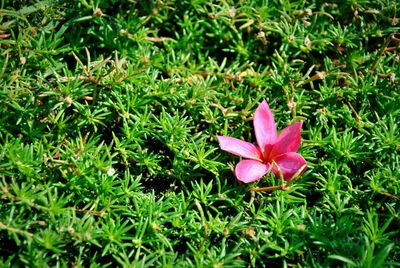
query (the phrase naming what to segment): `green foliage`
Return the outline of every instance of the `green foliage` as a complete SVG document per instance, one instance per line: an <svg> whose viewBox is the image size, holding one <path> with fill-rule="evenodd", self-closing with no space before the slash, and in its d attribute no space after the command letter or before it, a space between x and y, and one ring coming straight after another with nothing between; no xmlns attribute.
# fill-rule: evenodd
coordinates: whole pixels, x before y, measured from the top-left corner
<svg viewBox="0 0 400 268"><path fill-rule="evenodd" d="M267 266L324 267L394 267L400 265L399 214L400 191L399 80L399 1L201 1L122 1L4 0L0 5L0 267L86 266L159 267L259 267ZM260 193L250 191L253 187L278 186L281 182L272 175L251 185L238 185L231 170L239 159L220 150L215 135L226 135L253 141L252 114L262 99L268 100L280 130L293 121L304 120L300 152L309 163L308 171L283 190Z"/></svg>

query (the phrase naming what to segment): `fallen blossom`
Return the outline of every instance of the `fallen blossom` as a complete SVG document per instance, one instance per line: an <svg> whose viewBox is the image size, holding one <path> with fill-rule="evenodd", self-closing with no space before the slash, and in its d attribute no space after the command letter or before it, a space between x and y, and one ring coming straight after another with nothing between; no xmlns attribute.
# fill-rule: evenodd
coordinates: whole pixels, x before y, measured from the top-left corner
<svg viewBox="0 0 400 268"><path fill-rule="evenodd" d="M263 101L256 110L254 117L254 124L255 134L258 146L248 142L235 138L224 136L217 136L221 149L233 154L245 158L236 165L235 174L238 180L247 183L253 182L258 180L271 171L278 177L283 176L284 181L289 181L295 176L299 175L305 171L307 164L305 160L301 155L297 153L301 142L301 129L303 121L293 123L287 127L278 135L274 117L266 101Z"/></svg>

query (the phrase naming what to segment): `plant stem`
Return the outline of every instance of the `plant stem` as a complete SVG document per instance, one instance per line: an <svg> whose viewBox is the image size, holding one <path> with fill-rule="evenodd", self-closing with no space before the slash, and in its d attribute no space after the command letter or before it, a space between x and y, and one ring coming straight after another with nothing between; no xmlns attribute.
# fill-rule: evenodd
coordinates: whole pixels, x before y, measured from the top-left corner
<svg viewBox="0 0 400 268"><path fill-rule="evenodd" d="M282 190L287 190L290 188L286 186L288 185L282 184L277 186L261 187L254 188L250 191L255 192L263 192L267 191Z"/></svg>

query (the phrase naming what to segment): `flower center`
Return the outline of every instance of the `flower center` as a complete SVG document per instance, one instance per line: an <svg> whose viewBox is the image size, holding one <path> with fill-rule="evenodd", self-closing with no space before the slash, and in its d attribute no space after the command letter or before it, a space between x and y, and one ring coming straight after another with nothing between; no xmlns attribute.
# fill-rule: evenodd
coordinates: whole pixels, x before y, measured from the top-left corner
<svg viewBox="0 0 400 268"><path fill-rule="evenodd" d="M273 144L268 144L264 147L263 156L263 160L265 163L269 163L271 162L270 155L271 152L273 147Z"/></svg>

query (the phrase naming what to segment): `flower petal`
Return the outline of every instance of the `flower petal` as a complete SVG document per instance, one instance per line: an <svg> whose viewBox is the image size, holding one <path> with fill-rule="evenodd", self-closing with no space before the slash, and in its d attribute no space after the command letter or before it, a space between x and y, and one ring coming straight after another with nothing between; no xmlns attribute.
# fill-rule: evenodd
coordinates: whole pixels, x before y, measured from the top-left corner
<svg viewBox="0 0 400 268"><path fill-rule="evenodd" d="M233 154L246 158L251 159L257 160L261 160L261 153L260 149L256 146L248 142L235 138L224 136L217 136L217 138L220 144L221 149Z"/></svg>
<svg viewBox="0 0 400 268"><path fill-rule="evenodd" d="M287 152L289 153L282 154L277 157L273 159L279 167L283 175L285 181L290 181L296 173L297 172L304 166L305 166L299 175L301 175L307 168L307 164L305 160L300 154L293 152ZM273 167L273 171L275 175L279 177L279 171L275 168L277 167Z"/></svg>
<svg viewBox="0 0 400 268"><path fill-rule="evenodd" d="M254 123L253 121L257 142L260 148L264 155L269 154L267 153L264 152L268 151L267 145L271 145L275 143L277 139L277 131L276 126L273 115L266 101L263 101L256 110L254 117Z"/></svg>
<svg viewBox="0 0 400 268"><path fill-rule="evenodd" d="M274 145L269 156L271 160L275 157L288 152L297 152L301 142L301 129L303 122L304 121L300 121L292 124L285 128L280 134L277 141Z"/></svg>
<svg viewBox="0 0 400 268"><path fill-rule="evenodd" d="M258 180L270 171L270 164L265 164L258 161L252 160L241 160L237 165L235 169L235 174L238 180L243 182L245 183L249 183Z"/></svg>

